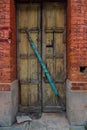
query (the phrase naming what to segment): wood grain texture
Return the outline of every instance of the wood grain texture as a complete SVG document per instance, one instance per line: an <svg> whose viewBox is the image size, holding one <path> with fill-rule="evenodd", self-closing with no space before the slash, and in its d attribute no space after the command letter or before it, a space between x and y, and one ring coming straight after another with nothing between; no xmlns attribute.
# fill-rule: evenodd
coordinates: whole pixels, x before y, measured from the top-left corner
<svg viewBox="0 0 87 130"><path fill-rule="evenodd" d="M25 33L20 32L19 35L20 40L19 45L19 61L20 75L19 80L21 81L20 84L21 95L21 100L20 104L29 108L30 107L28 106L33 107L34 105L35 109L40 105L39 88L40 84L39 79L40 68L39 70L40 65L38 65L37 59L29 43L28 42L27 38ZM39 41L39 32L36 30L39 29L40 24L39 15L40 10L39 9L39 5L35 4L31 5L32 4L20 4L19 9L19 29L29 28L30 30L30 34L32 38L35 43L36 47L40 48ZM38 85L37 83L38 81Z"/></svg>
<svg viewBox="0 0 87 130"><path fill-rule="evenodd" d="M51 3L47 4L43 4L42 15L42 34L40 28L41 27L40 22L41 18L40 11L41 13L40 5L38 4L20 4L19 9L19 28L22 29L26 27L30 29L30 35L32 38L43 59L45 64L46 64L48 70L52 77L55 84L57 88L60 92L60 96L62 97L63 101L65 101L65 86L64 79L65 81L64 58L64 52L65 46L63 42L64 36L64 6L63 4L55 3ZM47 109L50 109L46 111L51 111L53 108L55 112L58 105L58 102L56 97L55 97L54 93L43 72L43 70L41 74L41 67L30 45L28 42L27 38L25 33L20 32L19 35L20 42L19 43L19 64L20 76L19 76L21 92L21 101L20 105L26 107L28 111L32 110L27 108L33 108L33 112L34 111L39 108L41 109L42 105L43 107L43 111ZM41 38L41 33L42 35L42 41Z"/></svg>
<svg viewBox="0 0 87 130"><path fill-rule="evenodd" d="M64 29L64 9L64 5L56 3L51 3L53 4L44 4L43 19L43 31L44 29L43 36L43 43L45 43L45 44L43 48L44 55L43 53L43 58L52 77L56 86L60 93L61 98L62 96L63 101L65 101L65 91L64 87L65 87L63 82L64 82L65 77L64 62L64 52L65 46L63 42L64 35L63 32L64 30L63 31L59 31L59 29ZM55 109L57 105L58 107L58 102L47 80L46 80L44 81L43 82L43 103L44 109L49 106L52 107L53 105Z"/></svg>

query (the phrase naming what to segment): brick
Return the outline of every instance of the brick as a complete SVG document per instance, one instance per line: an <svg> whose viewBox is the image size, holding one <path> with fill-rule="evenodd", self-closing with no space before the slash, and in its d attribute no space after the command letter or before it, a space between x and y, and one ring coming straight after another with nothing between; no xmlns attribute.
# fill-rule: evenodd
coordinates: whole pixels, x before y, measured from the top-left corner
<svg viewBox="0 0 87 130"><path fill-rule="evenodd" d="M83 66L87 66L87 57L86 59L87 51L87 1L85 0L68 0L67 7L67 60L67 78L73 81L82 81L86 82L87 81L87 77L81 74L79 69L81 65ZM17 62L16 59L16 23L15 5L14 0L1 0L0 3L0 62L0 68L1 72L0 76L0 82L10 82L16 79L17 72L15 71L17 70L16 63ZM3 47L4 45L5 47L5 48ZM5 64L6 63L8 64ZM83 88L84 90L84 87Z"/></svg>
<svg viewBox="0 0 87 130"><path fill-rule="evenodd" d="M0 3L0 71L1 69L0 78L0 83L5 83L5 82L9 83L13 81L17 78L16 75L17 75L16 72L16 22L15 5L14 0L1 0ZM3 88L5 88L4 86Z"/></svg>
<svg viewBox="0 0 87 130"><path fill-rule="evenodd" d="M0 84L0 91L10 91L10 85L6 84Z"/></svg>
<svg viewBox="0 0 87 130"><path fill-rule="evenodd" d="M87 0L70 0L68 1L67 16L67 78L71 80L71 81L78 82L87 82L87 75L86 77L83 73L82 75L80 71L80 66L87 66L87 16L86 18L87 14ZM78 86L74 86L76 85L74 84L73 83L72 90L87 90L87 83L84 87L84 85L80 86L80 83Z"/></svg>

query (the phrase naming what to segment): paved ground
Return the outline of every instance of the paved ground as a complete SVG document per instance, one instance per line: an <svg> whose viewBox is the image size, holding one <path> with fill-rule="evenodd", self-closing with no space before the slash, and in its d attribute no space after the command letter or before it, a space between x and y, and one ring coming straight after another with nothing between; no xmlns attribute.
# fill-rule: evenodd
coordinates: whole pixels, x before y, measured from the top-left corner
<svg viewBox="0 0 87 130"><path fill-rule="evenodd" d="M0 130L87 130L83 127L85 126L70 126L66 117L65 114L59 113L61 114L55 113L47 113L49 114L45 113L44 113L40 119L34 120L30 123L26 122L18 124L17 123L15 124L11 127L0 127Z"/></svg>
<svg viewBox="0 0 87 130"><path fill-rule="evenodd" d="M53 113L44 114L46 113L42 114L42 117L40 119L36 120L34 120L29 124L25 122L26 123L17 124L12 127L18 128L19 128L19 127L23 129L21 130L69 130L69 124L65 115L66 114L59 113L61 114Z"/></svg>

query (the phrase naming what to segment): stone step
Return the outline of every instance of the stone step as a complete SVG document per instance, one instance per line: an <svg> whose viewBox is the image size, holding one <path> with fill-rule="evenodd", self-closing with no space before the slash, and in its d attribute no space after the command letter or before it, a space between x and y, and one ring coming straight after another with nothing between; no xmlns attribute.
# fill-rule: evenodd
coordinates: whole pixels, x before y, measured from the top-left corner
<svg viewBox="0 0 87 130"><path fill-rule="evenodd" d="M0 127L0 130L24 130L22 128L18 128L6 127Z"/></svg>
<svg viewBox="0 0 87 130"><path fill-rule="evenodd" d="M87 130L83 127L85 126L71 126L69 130Z"/></svg>

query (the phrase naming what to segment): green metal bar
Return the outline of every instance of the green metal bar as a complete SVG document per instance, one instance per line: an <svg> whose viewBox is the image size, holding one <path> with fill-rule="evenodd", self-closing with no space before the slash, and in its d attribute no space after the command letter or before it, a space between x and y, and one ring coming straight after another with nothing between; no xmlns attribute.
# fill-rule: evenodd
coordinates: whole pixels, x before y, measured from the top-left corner
<svg viewBox="0 0 87 130"><path fill-rule="evenodd" d="M54 92L54 93L57 97L59 94L59 93L54 83L50 74L47 69L46 65L45 65L41 56L35 45L34 41L32 39L29 34L29 30L26 30L27 36L28 36L28 40L34 52L38 59L39 63L40 63L43 70L49 82L51 87Z"/></svg>

